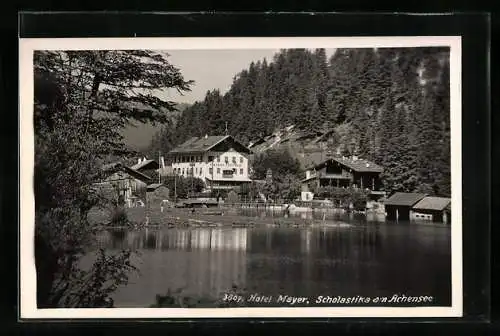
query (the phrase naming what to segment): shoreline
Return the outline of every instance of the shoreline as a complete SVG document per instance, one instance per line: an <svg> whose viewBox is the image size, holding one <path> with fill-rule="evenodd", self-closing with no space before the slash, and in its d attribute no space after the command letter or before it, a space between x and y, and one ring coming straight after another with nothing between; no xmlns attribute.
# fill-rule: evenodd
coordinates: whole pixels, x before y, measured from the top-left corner
<svg viewBox="0 0 500 336"><path fill-rule="evenodd" d="M161 212L157 209L149 210L149 221L146 220L146 210L143 208L126 208L127 217L130 222L130 225L99 225L99 217L103 223L103 219L106 215L104 210L99 213L94 213L89 220L94 221L98 228L104 230L139 230L147 228L153 229L176 228L252 228L265 227L288 228L325 228L329 227L340 228L350 228L363 227L388 223L384 220L367 221L363 224L355 223L350 223L340 218L325 218L323 219L303 218L293 215L286 217L279 215L273 217L271 210L270 214L251 216L238 214L238 209L234 208L211 208L197 208L193 213L191 209L168 208ZM441 227L450 227L439 223L433 223L425 221L409 221L421 225ZM358 213L350 212L349 215L357 215L366 216L365 213ZM383 215L372 212L373 215L382 217Z"/></svg>

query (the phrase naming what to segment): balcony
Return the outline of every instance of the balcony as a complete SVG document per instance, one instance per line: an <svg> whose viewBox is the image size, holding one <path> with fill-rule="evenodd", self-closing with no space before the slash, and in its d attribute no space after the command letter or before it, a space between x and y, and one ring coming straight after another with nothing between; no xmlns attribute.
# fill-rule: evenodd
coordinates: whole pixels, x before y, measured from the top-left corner
<svg viewBox="0 0 500 336"><path fill-rule="evenodd" d="M347 175L343 174L337 174L325 173L321 173L320 175L319 173L319 178L326 179L344 179L348 180L352 178L351 177Z"/></svg>

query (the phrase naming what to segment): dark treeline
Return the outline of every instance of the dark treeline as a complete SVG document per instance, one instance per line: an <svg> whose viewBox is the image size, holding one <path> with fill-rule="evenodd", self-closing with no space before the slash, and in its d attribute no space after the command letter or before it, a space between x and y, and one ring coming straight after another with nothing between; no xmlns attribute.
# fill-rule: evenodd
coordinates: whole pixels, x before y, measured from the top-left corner
<svg viewBox="0 0 500 336"><path fill-rule="evenodd" d="M282 50L276 54L271 62L264 60L254 63L236 75L228 92L223 95L217 90L207 92L205 99L194 104L182 113L174 130L165 129L154 141L164 143L164 151L192 136L224 134L227 123L229 133L245 143L259 136L266 136L278 129L291 125L304 131L337 131L333 150L358 154L383 166L385 170L383 177L387 191L419 191L445 196L450 194L449 48L423 47L419 48L384 48L338 49L328 60L324 49L309 50L299 49Z"/></svg>

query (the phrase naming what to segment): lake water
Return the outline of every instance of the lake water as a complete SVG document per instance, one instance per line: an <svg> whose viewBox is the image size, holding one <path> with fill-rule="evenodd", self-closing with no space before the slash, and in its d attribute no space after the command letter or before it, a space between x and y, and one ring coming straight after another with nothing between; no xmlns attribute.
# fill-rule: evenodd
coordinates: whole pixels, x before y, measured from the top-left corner
<svg viewBox="0 0 500 336"><path fill-rule="evenodd" d="M111 250L131 249L138 252L133 261L139 268L140 274L132 275L128 285L119 289L113 297L116 307L148 307L155 303L156 294L164 295L169 291L182 290L183 295L218 299L234 286L245 289L249 293L257 293L263 295L285 295L315 298L320 295L327 296L363 296L368 297L400 295L415 296L433 296L433 302L427 305L451 306L451 266L450 227L441 224L400 222L382 222L376 218L351 215L310 213L296 216L320 218L327 217L325 223L344 224L303 228L264 227L248 228L171 228L113 233L108 231L99 237L99 246ZM239 210L241 215L254 216L249 210Z"/></svg>

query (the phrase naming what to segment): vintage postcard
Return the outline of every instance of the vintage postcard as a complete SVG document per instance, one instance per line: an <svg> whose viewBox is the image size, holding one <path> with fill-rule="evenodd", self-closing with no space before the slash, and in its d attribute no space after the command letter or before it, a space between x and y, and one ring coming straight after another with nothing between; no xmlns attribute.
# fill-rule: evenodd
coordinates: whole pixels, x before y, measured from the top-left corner
<svg viewBox="0 0 500 336"><path fill-rule="evenodd" d="M462 317L461 37L394 37L208 38L150 38L20 39L20 318L210 318L405 317Z"/></svg>

